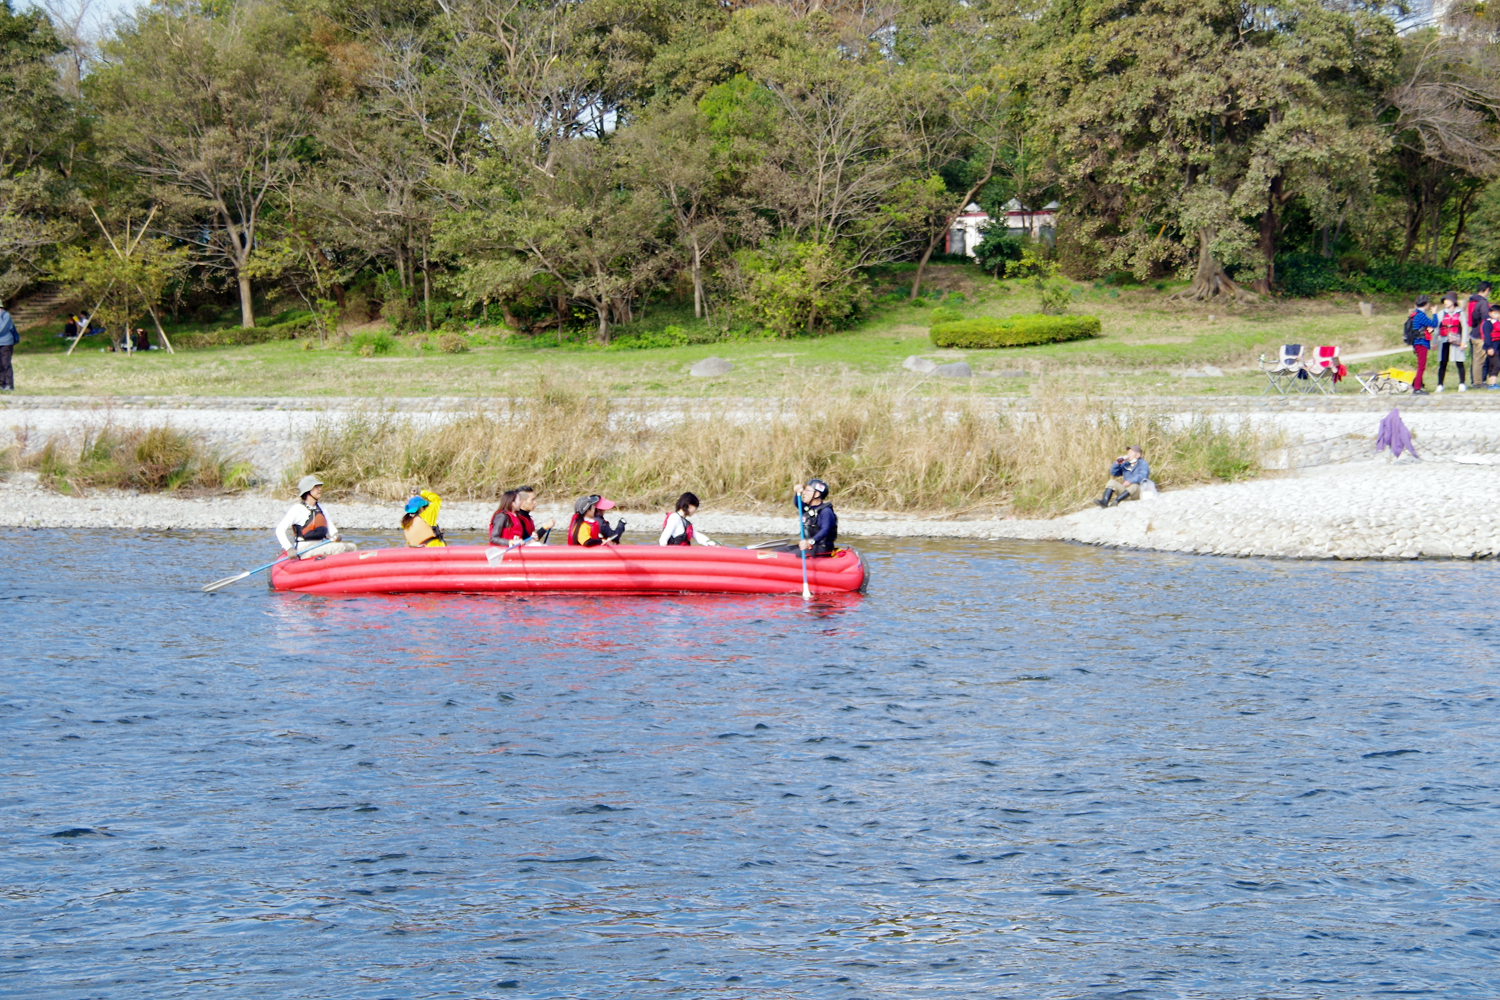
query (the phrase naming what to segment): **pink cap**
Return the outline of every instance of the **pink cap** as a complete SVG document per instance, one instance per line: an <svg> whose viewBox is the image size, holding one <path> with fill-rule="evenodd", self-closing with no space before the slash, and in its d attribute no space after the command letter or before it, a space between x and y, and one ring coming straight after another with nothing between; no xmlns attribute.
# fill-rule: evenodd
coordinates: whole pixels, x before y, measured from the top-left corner
<svg viewBox="0 0 1500 1000"><path fill-rule="evenodd" d="M615 508L616 504L612 501L605 498L600 498L595 505L597 510L607 510Z"/></svg>

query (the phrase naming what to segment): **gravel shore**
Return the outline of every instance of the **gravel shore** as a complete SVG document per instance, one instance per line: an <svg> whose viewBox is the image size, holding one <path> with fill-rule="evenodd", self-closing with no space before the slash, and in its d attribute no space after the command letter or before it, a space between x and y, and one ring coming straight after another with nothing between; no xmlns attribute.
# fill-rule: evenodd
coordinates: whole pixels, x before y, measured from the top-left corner
<svg viewBox="0 0 1500 1000"><path fill-rule="evenodd" d="M1291 401L1286 405L1256 405L1256 401L1224 400L1225 419L1244 419L1281 432L1289 447L1274 462L1288 471L1255 481L1170 492L1108 510L1091 509L1051 520L981 520L915 517L840 508L841 536L1052 540L1173 552L1308 559L1484 558L1500 554L1500 515L1492 514L1491 498L1500 479L1500 406L1479 392L1454 399L1464 405L1401 407L1424 460L1373 458L1375 426L1393 402L1366 397ZM249 458L269 480L296 459L300 438L315 423L372 401L320 401L320 405L254 400L142 402L101 408L70 400L27 400L25 405L4 407L0 417L38 447L49 434L75 432L82 420L170 424L204 433L215 445ZM266 493L213 498L145 497L103 491L80 498L61 496L40 486L34 474L16 473L0 479L0 524L7 527L133 529L243 529L270 532L289 500ZM783 536L796 526L792 517L707 510L694 520L706 533ZM338 503L328 505L336 525L349 530L392 530L398 520L394 504ZM492 512L489 504L446 502L441 523L452 532L483 531ZM636 542L655 535L660 511L624 511ZM395 408L430 414L434 420L457 410L452 401L431 400ZM538 519L565 517L563 508L540 509Z"/></svg>

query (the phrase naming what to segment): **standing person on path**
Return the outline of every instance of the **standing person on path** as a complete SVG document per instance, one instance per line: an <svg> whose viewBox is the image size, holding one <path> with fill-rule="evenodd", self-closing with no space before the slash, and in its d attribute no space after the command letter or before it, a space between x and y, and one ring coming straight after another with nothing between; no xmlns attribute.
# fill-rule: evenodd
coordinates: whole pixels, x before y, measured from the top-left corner
<svg viewBox="0 0 1500 1000"><path fill-rule="evenodd" d="M339 541L338 531L319 504L323 482L315 476L307 475L299 481L299 501L291 506L275 528L275 536L285 553L295 558L308 549L324 540L333 539L330 544L322 545L316 550L315 558L357 550L356 544Z"/></svg>
<svg viewBox="0 0 1500 1000"><path fill-rule="evenodd" d="M9 392L14 391L13 352L19 341L19 333L10 314L0 304L0 391Z"/></svg>
<svg viewBox="0 0 1500 1000"><path fill-rule="evenodd" d="M1407 320L1404 337L1413 348L1417 361L1416 375L1412 385L1413 395L1426 394L1422 384L1428 355L1431 344L1429 331L1437 329L1438 322L1433 312L1430 297L1421 294L1416 300L1414 307Z"/></svg>
<svg viewBox="0 0 1500 1000"><path fill-rule="evenodd" d="M1447 366L1451 356L1456 367L1458 378L1458 392L1467 391L1465 372L1464 352L1469 332L1465 310L1459 307L1459 294L1455 291L1450 291L1443 297L1441 309L1438 314L1438 339L1439 353L1436 393L1443 393Z"/></svg>
<svg viewBox="0 0 1500 1000"><path fill-rule="evenodd" d="M1475 294L1471 295L1466 305L1466 316L1470 342L1471 356L1470 373L1473 384L1477 387L1485 375L1481 370L1482 363L1487 368L1487 358L1484 348L1482 330L1483 322L1489 318L1489 295L1492 284L1488 281L1481 281L1477 286Z"/></svg>

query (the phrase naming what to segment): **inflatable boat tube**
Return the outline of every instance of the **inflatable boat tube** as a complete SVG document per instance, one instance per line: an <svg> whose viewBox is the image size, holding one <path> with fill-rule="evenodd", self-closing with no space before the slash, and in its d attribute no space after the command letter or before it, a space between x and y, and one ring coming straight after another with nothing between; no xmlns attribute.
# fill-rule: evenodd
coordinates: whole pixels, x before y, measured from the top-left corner
<svg viewBox="0 0 1500 1000"><path fill-rule="evenodd" d="M513 547L483 547L387 548L285 562L273 568L269 584L276 590L321 594L468 593L557 592L638 594L677 593L801 594L803 562L798 554L720 546L704 547L608 545L593 547L525 545ZM864 591L867 573L862 559L853 549L840 549L830 556L807 559L807 579L813 593Z"/></svg>

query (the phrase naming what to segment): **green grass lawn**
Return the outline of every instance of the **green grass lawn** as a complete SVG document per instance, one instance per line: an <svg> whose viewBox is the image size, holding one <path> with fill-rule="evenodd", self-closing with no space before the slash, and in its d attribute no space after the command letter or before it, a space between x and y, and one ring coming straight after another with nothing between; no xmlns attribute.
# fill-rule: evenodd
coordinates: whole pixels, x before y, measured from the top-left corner
<svg viewBox="0 0 1500 1000"><path fill-rule="evenodd" d="M101 352L99 338L86 338L70 358L57 326L25 331L15 360L18 393L96 396L146 395L415 397L504 395L530 387L541 377L581 382L613 395L756 396L802 391L813 380L896 383L923 394L941 387L988 395L1027 394L1041 378L1062 378L1102 395L1259 394L1266 382L1253 368L1258 353L1273 354L1281 343L1339 344L1346 354L1399 345L1404 306L1396 302L1378 302L1376 319L1365 320L1352 298L1262 303L1228 309L1224 306L1166 303L1167 288L1121 287L1079 283L1070 311L1100 315L1104 336L1087 341L1000 350L935 350L926 334L933 297L918 305L884 299L855 329L820 337L713 343L671 348L603 351L572 344L559 347L551 333L531 338L498 330L474 331L467 353L447 354L414 346L414 338L399 336L389 354L364 358L350 347L305 349L301 341L126 355ZM1037 311L1036 293L1015 282L998 282L971 267L946 265L933 268L928 293L969 316L1000 316ZM1003 374L962 383L909 375L899 365L913 353L941 362L965 359L979 372ZM678 307L651 307L635 328L653 331L672 324L691 332L704 328ZM699 379L687 374L691 364L710 355L729 358L737 368L723 378ZM877 293L890 293L910 281L907 269L891 268L877 276ZM1228 370L1224 378L1183 378L1183 370L1209 364ZM168 334L200 329L189 324L168 328ZM1395 354L1379 364L1414 363Z"/></svg>

